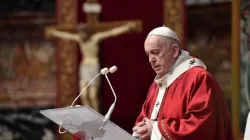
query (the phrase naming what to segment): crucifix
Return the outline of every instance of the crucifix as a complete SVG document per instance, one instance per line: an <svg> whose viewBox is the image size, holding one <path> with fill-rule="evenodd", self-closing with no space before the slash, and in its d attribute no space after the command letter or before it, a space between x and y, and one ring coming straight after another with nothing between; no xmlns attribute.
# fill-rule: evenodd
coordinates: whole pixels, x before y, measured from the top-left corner
<svg viewBox="0 0 250 140"><path fill-rule="evenodd" d="M76 27L66 25L62 26L51 26L47 27L45 31L47 37L54 37L62 39L75 41L79 45L83 58L80 63L79 76L79 82L80 92L82 93L81 100L83 104L88 105L95 109L97 111L99 111L99 104L98 93L100 85L100 79L98 76L92 83L91 81L93 77L95 77L100 71L100 64L98 56L99 50L99 43L105 39L127 33L136 32L142 32L142 24L140 20L112 21L114 22L98 22L98 15L101 11L101 5L95 0L88 0L84 3L83 8L84 12L87 13L86 18L86 24L80 24ZM88 88L84 88L91 82L91 83Z"/></svg>

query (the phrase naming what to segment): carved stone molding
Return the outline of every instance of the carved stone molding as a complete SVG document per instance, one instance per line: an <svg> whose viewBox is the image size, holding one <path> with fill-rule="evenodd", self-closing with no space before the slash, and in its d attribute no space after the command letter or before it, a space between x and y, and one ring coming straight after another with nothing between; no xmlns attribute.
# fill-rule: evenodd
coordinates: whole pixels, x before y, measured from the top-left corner
<svg viewBox="0 0 250 140"><path fill-rule="evenodd" d="M62 40L58 40L57 45L57 107L63 107L70 106L75 97L78 92L78 51L77 46L74 42L70 41ZM77 0L57 0L56 7L56 14L57 26L71 26L75 27L77 23ZM68 133L61 135L59 139L65 140L70 139L72 139L72 135Z"/></svg>
<svg viewBox="0 0 250 140"><path fill-rule="evenodd" d="M177 33L178 36L180 40L183 44L184 46L185 42L184 40L185 36L185 5L185 1L181 0L164 0L164 25L170 28Z"/></svg>
<svg viewBox="0 0 250 140"><path fill-rule="evenodd" d="M78 84L77 79L78 75L78 71L77 67L78 63L78 51L77 46L74 42L63 40L58 40L57 49L57 67L58 71L57 82L57 98L57 106L60 107L70 106L73 100L77 93L78 89ZM61 26L76 26L77 22L77 1L75 0L57 0L57 10L56 12L57 24Z"/></svg>

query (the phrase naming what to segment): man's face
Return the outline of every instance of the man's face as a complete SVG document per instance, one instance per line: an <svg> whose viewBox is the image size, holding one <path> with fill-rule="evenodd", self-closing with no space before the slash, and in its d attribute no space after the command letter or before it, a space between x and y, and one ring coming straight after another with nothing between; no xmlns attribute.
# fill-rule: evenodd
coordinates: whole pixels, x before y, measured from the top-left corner
<svg viewBox="0 0 250 140"><path fill-rule="evenodd" d="M145 41L144 46L145 51L149 58L149 61L153 69L156 73L158 78L160 78L162 77L170 71L173 64L175 60L174 50L169 44L163 37L154 35L151 35L147 37Z"/></svg>

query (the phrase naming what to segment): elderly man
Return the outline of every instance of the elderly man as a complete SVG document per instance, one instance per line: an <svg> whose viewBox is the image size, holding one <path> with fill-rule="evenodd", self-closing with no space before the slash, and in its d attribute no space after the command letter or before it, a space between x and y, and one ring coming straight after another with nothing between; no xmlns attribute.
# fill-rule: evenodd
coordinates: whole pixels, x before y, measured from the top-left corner
<svg viewBox="0 0 250 140"><path fill-rule="evenodd" d="M152 68L156 73L156 77L149 90L147 98L143 105L142 110L136 121L136 123L133 129L133 136L138 137L143 140L163 140L161 139L170 140L233 140L232 125L229 110L223 94L219 86L213 77L206 70L205 64L200 60L190 56L188 52L181 50L180 42L175 32L166 27L158 27L150 32L147 37L144 45L145 51L148 56Z"/></svg>

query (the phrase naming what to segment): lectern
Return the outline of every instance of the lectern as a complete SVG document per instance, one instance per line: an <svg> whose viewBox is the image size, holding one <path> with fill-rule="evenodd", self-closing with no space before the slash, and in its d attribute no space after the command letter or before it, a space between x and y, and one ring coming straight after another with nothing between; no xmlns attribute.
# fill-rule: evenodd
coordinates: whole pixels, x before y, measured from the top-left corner
<svg viewBox="0 0 250 140"><path fill-rule="evenodd" d="M137 140L133 136L109 120L105 121L103 120L106 118L88 106L79 106L77 107L71 107L61 108L42 110L39 112L60 126L59 129L59 133L63 133L67 131L68 131L82 140ZM64 131L61 130L64 129Z"/></svg>

